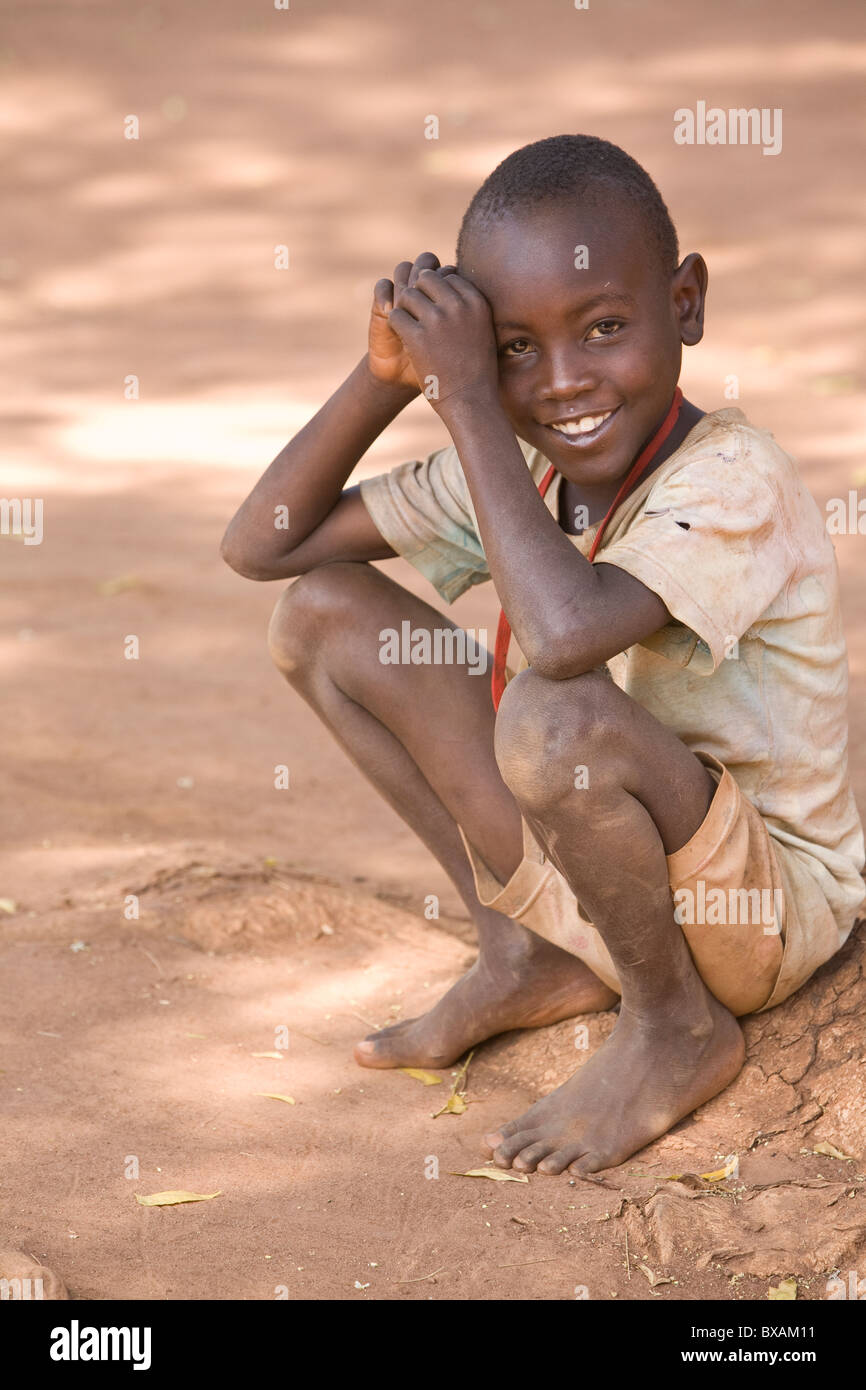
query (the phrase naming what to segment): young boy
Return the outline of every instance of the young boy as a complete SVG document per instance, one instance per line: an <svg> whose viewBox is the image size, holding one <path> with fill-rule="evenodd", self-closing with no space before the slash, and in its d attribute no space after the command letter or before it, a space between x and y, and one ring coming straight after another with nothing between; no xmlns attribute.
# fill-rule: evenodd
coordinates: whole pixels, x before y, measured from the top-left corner
<svg viewBox="0 0 866 1390"><path fill-rule="evenodd" d="M497 1166L552 1174L593 1172L619 1164L728 1085L743 1065L745 1045L737 1017L782 1002L845 942L863 899L864 841L847 776L846 667L834 554L819 512L786 454L736 408L704 413L678 391L682 345L701 341L708 270L699 254L680 260L672 220L649 175L619 148L592 136L558 136L519 149L495 170L473 199L462 224L455 268L426 253L375 286L368 354L305 429L276 458L229 525L222 552L233 569L257 581L303 576L280 597L269 635L278 668L449 873L477 924L479 960L428 1014L377 1032L357 1045L356 1060L365 1067L446 1066L484 1038L622 1004L612 1036L565 1084L484 1139ZM366 562L406 557L449 603L473 584L492 579L503 607L492 691L468 664L382 664L385 631L441 634L455 625ZM346 490L342 486L362 454L421 388L452 437L449 447ZM290 530L274 528L275 509L288 506Z"/></svg>

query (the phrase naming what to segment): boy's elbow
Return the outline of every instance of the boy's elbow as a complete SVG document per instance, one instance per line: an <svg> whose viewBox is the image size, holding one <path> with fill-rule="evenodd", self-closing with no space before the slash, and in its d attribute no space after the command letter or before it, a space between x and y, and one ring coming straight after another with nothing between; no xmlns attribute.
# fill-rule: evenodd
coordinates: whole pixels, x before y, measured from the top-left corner
<svg viewBox="0 0 866 1390"><path fill-rule="evenodd" d="M550 653L545 653L540 660L530 661L530 666L535 673L545 679L553 681L559 681L576 677L591 669L591 663L585 663L575 658L573 654L569 657L565 655L558 657Z"/></svg>
<svg viewBox="0 0 866 1390"><path fill-rule="evenodd" d="M229 532L227 531L220 544L219 552L222 559L231 569L243 577L250 578L256 577L251 571L249 559L244 553L232 540Z"/></svg>
<svg viewBox="0 0 866 1390"><path fill-rule="evenodd" d="M549 632L536 645L536 650L525 653L530 665L535 674L549 680L558 681L573 678L583 674L597 666L599 662L588 649L589 645L572 628L565 632Z"/></svg>
<svg viewBox="0 0 866 1390"><path fill-rule="evenodd" d="M272 566L264 563L235 542L228 530L221 543L220 548L221 559L236 573L249 580L264 582L276 579L293 577L293 571L283 562L278 571Z"/></svg>

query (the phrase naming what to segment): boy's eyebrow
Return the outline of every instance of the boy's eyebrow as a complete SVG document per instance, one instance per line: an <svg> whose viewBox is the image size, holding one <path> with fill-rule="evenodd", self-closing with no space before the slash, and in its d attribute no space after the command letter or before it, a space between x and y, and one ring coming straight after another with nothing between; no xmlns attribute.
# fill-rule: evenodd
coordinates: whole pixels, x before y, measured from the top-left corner
<svg viewBox="0 0 866 1390"><path fill-rule="evenodd" d="M600 292L581 302L569 310L573 314L584 314L591 311L601 305L613 305L629 309L635 307L635 299L626 292L610 290ZM496 320L496 328L512 330L525 328L524 324L512 321Z"/></svg>

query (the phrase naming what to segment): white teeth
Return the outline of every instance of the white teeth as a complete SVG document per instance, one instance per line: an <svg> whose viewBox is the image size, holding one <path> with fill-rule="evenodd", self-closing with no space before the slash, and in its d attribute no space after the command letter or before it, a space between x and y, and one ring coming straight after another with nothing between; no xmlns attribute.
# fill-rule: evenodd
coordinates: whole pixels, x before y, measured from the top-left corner
<svg viewBox="0 0 866 1390"><path fill-rule="evenodd" d="M592 432L596 429L613 413L609 411L597 416L583 416L575 419L553 424L554 429L567 435L574 435Z"/></svg>

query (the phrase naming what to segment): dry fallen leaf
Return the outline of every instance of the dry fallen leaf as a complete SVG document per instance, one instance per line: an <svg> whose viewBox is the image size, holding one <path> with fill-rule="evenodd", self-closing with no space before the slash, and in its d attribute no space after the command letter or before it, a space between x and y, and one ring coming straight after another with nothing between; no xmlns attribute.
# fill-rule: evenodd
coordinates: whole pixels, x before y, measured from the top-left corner
<svg viewBox="0 0 866 1390"><path fill-rule="evenodd" d="M428 1071L422 1069L407 1067L401 1067L398 1070L428 1086L433 1085L442 1084L442 1078Z"/></svg>
<svg viewBox="0 0 866 1390"><path fill-rule="evenodd" d="M275 1051L271 1051L269 1052L255 1052L250 1055L256 1058L271 1058L279 1060L283 1060L285 1054Z"/></svg>
<svg viewBox="0 0 866 1390"><path fill-rule="evenodd" d="M829 1156L839 1160L846 1161L856 1162L856 1158L841 1151L832 1144L826 1141L822 1141L811 1151L817 1155Z"/></svg>
<svg viewBox="0 0 866 1390"><path fill-rule="evenodd" d="M460 1115L464 1113L468 1108L468 1103L462 1095L456 1093L449 1096L444 1106L431 1117L436 1118L443 1114L448 1113Z"/></svg>
<svg viewBox="0 0 866 1390"><path fill-rule="evenodd" d="M464 1172L452 1172L451 1175L478 1178L488 1178L495 1181L514 1181L528 1184L528 1176L515 1174L511 1172L498 1169L491 1169L481 1168Z"/></svg>
<svg viewBox="0 0 866 1390"><path fill-rule="evenodd" d="M816 377L813 383L813 390L816 395L824 396L847 395L857 391L858 387L857 378L851 374L832 374Z"/></svg>
<svg viewBox="0 0 866 1390"><path fill-rule="evenodd" d="M768 1292L768 1299L773 1300L785 1300L796 1301L797 1295L797 1283L795 1279L790 1278L780 1282L779 1286L775 1287L771 1286Z"/></svg>
<svg viewBox="0 0 866 1390"><path fill-rule="evenodd" d="M721 1169L716 1170L698 1175L707 1182L717 1182L736 1175L738 1167L738 1155L732 1155Z"/></svg>
<svg viewBox="0 0 866 1390"><path fill-rule="evenodd" d="M134 574L128 574L104 581L98 585L100 594L107 596L114 596L121 593L142 588L143 584L140 578Z"/></svg>
<svg viewBox="0 0 866 1390"><path fill-rule="evenodd" d="M665 1277L654 1274L645 1264L641 1263L638 1267L645 1275L649 1281L651 1287L655 1287L658 1285L672 1283L674 1282L672 1278Z"/></svg>
<svg viewBox="0 0 866 1390"><path fill-rule="evenodd" d="M466 1077L468 1069L474 1055L474 1051L469 1053L468 1057L456 1075L448 1098L445 1104L439 1111L434 1113L432 1118L437 1118L441 1115L447 1113L459 1115L465 1113L470 1103L466 1098L467 1091L465 1087ZM465 1086L461 1090L461 1084Z"/></svg>
<svg viewBox="0 0 866 1390"><path fill-rule="evenodd" d="M9 915L13 915L17 910L17 903L12 898L0 898L0 912Z"/></svg>
<svg viewBox="0 0 866 1390"><path fill-rule="evenodd" d="M670 1181L680 1181L686 1178L699 1178L707 1182L719 1182L737 1173L738 1155L732 1155L723 1168L705 1173L697 1174L688 1173L669 1176L663 1180Z"/></svg>
<svg viewBox="0 0 866 1390"><path fill-rule="evenodd" d="M270 1098L285 1102L290 1105L294 1105L296 1104L295 1100L291 1096L274 1093L252 1093L258 1096L265 1098Z"/></svg>
<svg viewBox="0 0 866 1390"><path fill-rule="evenodd" d="M211 1194L196 1194L188 1191L178 1190L172 1190L144 1196L135 1193L136 1200L140 1205L152 1207L164 1206L195 1202L212 1200L223 1193L219 1192Z"/></svg>

